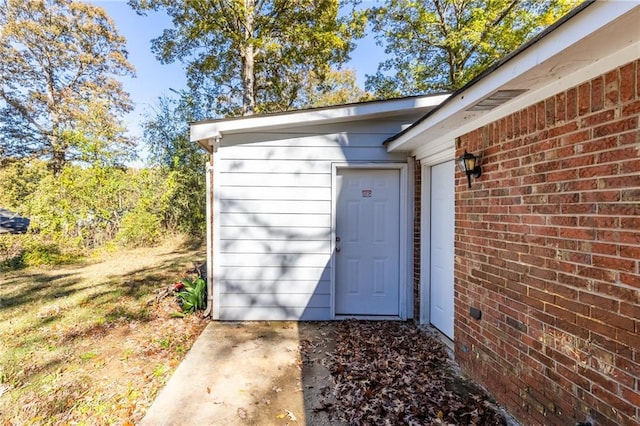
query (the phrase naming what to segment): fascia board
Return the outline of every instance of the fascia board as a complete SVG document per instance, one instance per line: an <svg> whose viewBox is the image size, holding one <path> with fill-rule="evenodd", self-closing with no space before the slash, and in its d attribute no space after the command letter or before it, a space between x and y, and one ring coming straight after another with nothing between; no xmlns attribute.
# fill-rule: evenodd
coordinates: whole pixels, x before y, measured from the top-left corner
<svg viewBox="0 0 640 426"><path fill-rule="evenodd" d="M221 137L226 134L288 129L316 124L328 124L354 120L358 120L395 115L404 112L424 108L435 107L445 100L449 94L410 98L406 98L390 101L372 102L304 111L295 111L288 113L250 116L225 120L218 120L207 122L191 123L190 128L190 141L199 143L205 148L208 144L202 142L204 141Z"/></svg>
<svg viewBox="0 0 640 426"><path fill-rule="evenodd" d="M637 2L595 2L594 4L524 51L468 89L461 92L431 115L388 144L387 151L415 151L425 142L432 143L439 139L450 138L461 135L463 129L479 127L479 120L485 121L485 117L494 117L500 112L504 115L509 111L513 111L516 104L526 98L532 100L529 92L489 112L465 111L470 107L497 90L504 89L520 89L519 83L528 82L526 88L532 88L531 84L535 83L538 89L558 81L582 68L599 61L604 63L603 56L597 57L595 49L584 49L584 56L571 63L563 63L563 58L570 56L571 48L588 39L593 39L601 31L606 34L600 36L603 42L602 49L613 48L612 34L627 44L626 48L633 48L635 40L639 39L640 28L637 24L640 7ZM633 12L624 20L631 23L632 35L625 35L615 31L604 31L611 23L629 12Z"/></svg>
<svg viewBox="0 0 640 426"><path fill-rule="evenodd" d="M429 139L424 138L426 132L416 138L429 142L420 144L411 151L411 155L421 159L441 150L453 147L455 138L500 119L514 112L518 111L574 86L578 83L590 80L609 70L615 64L625 64L638 58L640 54L640 41L639 41L599 61L574 73L554 81L539 90L528 93L524 96L518 98L511 103L506 104L487 113L476 119L470 120L460 120L455 128L451 130L442 130L432 129L428 131Z"/></svg>

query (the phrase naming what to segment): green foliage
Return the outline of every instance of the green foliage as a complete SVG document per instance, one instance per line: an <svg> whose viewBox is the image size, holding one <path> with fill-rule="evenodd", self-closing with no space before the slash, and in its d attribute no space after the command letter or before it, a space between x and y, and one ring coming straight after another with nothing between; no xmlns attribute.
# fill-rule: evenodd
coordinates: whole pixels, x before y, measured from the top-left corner
<svg viewBox="0 0 640 426"><path fill-rule="evenodd" d="M26 266L23 259L24 251L21 235L4 234L0 234L0 272L20 269Z"/></svg>
<svg viewBox="0 0 640 426"><path fill-rule="evenodd" d="M186 278L182 280L184 287L182 290L177 293L178 300L184 312L192 312L205 309L206 305L206 281L199 277L194 279Z"/></svg>
<svg viewBox="0 0 640 426"><path fill-rule="evenodd" d="M349 69L343 70L330 70L323 78L319 78L315 73L309 73L306 77L304 84L300 93L300 103L302 107L311 107L313 108L346 104L370 100L370 96L357 85L355 70Z"/></svg>
<svg viewBox="0 0 640 426"><path fill-rule="evenodd" d="M158 216L144 209L137 208L132 211L127 213L123 216L117 236L117 241L122 245L126 247L132 247L151 246L155 244L160 240L161 234L161 222Z"/></svg>
<svg viewBox="0 0 640 426"><path fill-rule="evenodd" d="M547 0L536 2L513 0L486 1L482 0L431 0L423 1L401 0L386 0L383 6L371 8L368 12L378 43L385 45L385 52L389 57L380 64L376 74L367 76L366 89L375 92L376 98L384 98L454 90L460 88L504 55L516 49L533 35L551 24L580 2L576 0Z"/></svg>
<svg viewBox="0 0 640 426"><path fill-rule="evenodd" d="M132 209L137 201L127 181L131 174L117 168L85 168L70 166L65 168L57 178L50 174L42 179L37 189L27 200L28 213L32 221L31 226L32 231L48 237L53 241L69 248L84 249L101 245L115 237L122 216L127 210Z"/></svg>
<svg viewBox="0 0 640 426"><path fill-rule="evenodd" d="M321 77L333 66L348 61L348 54L355 46L352 40L363 35L365 20L361 14L349 13L338 14L339 0L232 1L180 2L169 0L130 0L129 4L141 14L149 10L165 10L172 19L174 27L166 30L153 41L153 51L163 63L182 61L186 65L189 87L205 93L214 113L219 116L246 115L254 113L278 112L295 108L307 74L312 72Z"/></svg>
<svg viewBox="0 0 640 426"><path fill-rule="evenodd" d="M68 0L3 0L0 10L0 135L0 160L8 158L39 158L46 160L51 170L58 176L68 162L78 161L92 165L116 164L133 156L133 141L125 136L121 116L133 109L129 97L115 76L133 75L133 68L127 61L126 43L102 8L83 2Z"/></svg>
<svg viewBox="0 0 640 426"><path fill-rule="evenodd" d="M166 227L189 235L200 236L204 235L206 228L206 186L204 164L204 159L199 166L189 169L172 170L168 172L166 181L168 190L163 197L163 213Z"/></svg>
<svg viewBox="0 0 640 426"><path fill-rule="evenodd" d="M48 175L45 162L39 161L12 161L0 167L0 206L11 210L21 214L24 213L25 207L24 200L32 193L36 191L41 180Z"/></svg>
<svg viewBox="0 0 640 426"><path fill-rule="evenodd" d="M204 227L204 172L201 167L192 169L185 167L174 170L158 165L140 170L109 167L82 167L69 165L56 177L46 171L45 163L36 161L32 164L16 162L0 170L0 188L8 188L0 193L0 206L11 208L32 220L27 235L0 235L0 266L4 269L16 269L25 265L63 263L94 248L116 243L129 247L148 246L156 244L167 233L181 232L200 236Z"/></svg>
<svg viewBox="0 0 640 426"><path fill-rule="evenodd" d="M204 114L201 110L201 103L195 100L197 95L192 93L181 93L179 100L166 97L160 98L152 114L149 114L144 124L144 139L152 155L150 159L153 166L159 168L166 176L165 187L161 201L165 226L191 235L201 235L205 232L206 196L205 166L208 156L197 144L190 142L188 123L203 118Z"/></svg>
<svg viewBox="0 0 640 426"><path fill-rule="evenodd" d="M25 252L23 256L23 262L27 265L31 266L48 265L56 264L63 260L59 246L57 244L49 243L45 243L31 240L25 247Z"/></svg>
<svg viewBox="0 0 640 426"><path fill-rule="evenodd" d="M67 264L78 261L80 257L77 251L70 250L65 246L54 242L50 239L36 234L32 234L14 235L4 234L0 236L0 271L9 271L18 270L29 266L56 265Z"/></svg>

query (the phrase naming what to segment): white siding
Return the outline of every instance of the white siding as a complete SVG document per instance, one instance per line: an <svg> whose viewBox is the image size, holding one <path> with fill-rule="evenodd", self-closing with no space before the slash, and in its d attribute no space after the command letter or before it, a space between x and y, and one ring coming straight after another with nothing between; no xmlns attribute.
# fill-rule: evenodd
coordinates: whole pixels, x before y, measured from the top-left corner
<svg viewBox="0 0 640 426"><path fill-rule="evenodd" d="M331 174L293 173L226 173L224 177L226 185L239 187L246 186L252 187L256 186L256 182L260 182L260 186L268 186L281 185L283 181L287 182L287 187L330 187L331 183Z"/></svg>
<svg viewBox="0 0 640 426"><path fill-rule="evenodd" d="M316 228L318 227L306 228L284 227L279 229L274 227L270 229L264 227L257 226L253 227L221 227L219 237L222 240L246 240L250 241L254 240L258 241L269 240L300 241L306 241L329 240L331 232L330 228Z"/></svg>
<svg viewBox="0 0 640 426"><path fill-rule="evenodd" d="M224 200L272 200L277 201L298 200L321 201L329 201L331 196L331 191L330 187L325 188L315 187L296 187L286 186L287 182L286 179L282 179L279 186L260 186L261 182L256 179L256 185L252 187L244 186L225 186Z"/></svg>
<svg viewBox="0 0 640 426"><path fill-rule="evenodd" d="M388 137L401 130L403 125L412 122L408 117L405 122L383 121L335 124L331 127L314 127L315 131L327 133L312 134L301 131L267 135L249 134L243 139L237 136L227 142L223 140L213 162L218 174L213 188L216 193L219 231L215 238L218 257L213 261L218 265L214 285L218 286L218 318L225 320L291 319L312 320L331 320L330 268L331 256L331 183L332 163L406 162L406 155L401 153L388 154L381 143Z"/></svg>

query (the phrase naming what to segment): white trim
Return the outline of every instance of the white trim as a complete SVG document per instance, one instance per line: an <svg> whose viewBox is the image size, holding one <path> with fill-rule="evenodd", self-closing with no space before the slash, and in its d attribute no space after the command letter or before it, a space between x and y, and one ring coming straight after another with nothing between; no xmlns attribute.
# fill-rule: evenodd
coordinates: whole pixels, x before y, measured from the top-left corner
<svg viewBox="0 0 640 426"><path fill-rule="evenodd" d="M220 156L217 150L212 153L213 161L213 203L207 206L207 209L213 209L213 245L212 256L209 260L213 263L213 274L214 278L213 283L213 309L212 318L219 321L221 306L220 300L221 290L220 286L221 268L218 261L220 254L220 202L219 198L220 192L220 179L221 175L220 171L220 167L216 167L220 161Z"/></svg>
<svg viewBox="0 0 640 426"><path fill-rule="evenodd" d="M202 142L212 138L219 138L225 135L250 132L268 131L299 127L305 127L316 124L327 124L358 120L370 119L377 117L399 115L411 110L432 108L443 102L450 94L406 98L384 101L370 102L317 109L293 111L287 113L259 115L228 119L198 122L190 124L190 141L199 142L206 148Z"/></svg>
<svg viewBox="0 0 640 426"><path fill-rule="evenodd" d="M403 320L407 319L409 299L407 295L409 291L408 269L409 265L408 258L408 253L412 246L412 241L409 236L411 230L408 225L409 215L407 210L408 202L408 163L356 163L334 162L332 166L331 223L331 258L330 263L331 267L330 278L330 318L338 319L335 312L336 282L335 246L336 232L337 197L337 169L346 169L399 170L400 174L399 215L400 229L405 231L400 233L399 250L399 318ZM338 316L342 318L346 316Z"/></svg>
<svg viewBox="0 0 640 426"><path fill-rule="evenodd" d="M213 236L212 211L211 207L212 197L212 185L214 169L210 161L208 161L206 165L206 237L206 251L207 295L206 311L204 315L213 317L213 284L214 280L213 273L213 240L212 242Z"/></svg>
<svg viewBox="0 0 640 426"><path fill-rule="evenodd" d="M421 210L420 233L420 291L419 324L430 324L430 277L431 267L430 263L431 255L430 251L431 247L431 173L432 167L455 159L455 152L451 150L446 150L421 160L420 164L421 168L421 179L422 183L421 190ZM455 332L455 322L454 324L454 334Z"/></svg>
<svg viewBox="0 0 640 426"><path fill-rule="evenodd" d="M420 149L417 149L414 155L421 161L421 164L432 165L440 164L440 163L448 161L455 158L455 143L453 139L449 139L439 146L429 143L423 144Z"/></svg>
<svg viewBox="0 0 640 426"><path fill-rule="evenodd" d="M408 251L406 259L407 286L406 303L406 318L411 319L415 318L414 305L414 240L413 235L415 216L415 171L416 163L414 159L410 157L407 160L408 169L406 198L407 212L407 231ZM410 175L411 179L408 178Z"/></svg>
<svg viewBox="0 0 640 426"><path fill-rule="evenodd" d="M433 137L428 144L424 144L415 149L412 154L419 158L424 155L443 145L453 147L450 143L456 138L500 119L506 116L557 94L607 72L619 65L623 65L637 59L640 55L640 41L605 58L601 61L585 67L572 74L557 80L538 90L527 93L502 106L488 112L476 119L463 121L451 131L441 136ZM415 140L425 136L419 134ZM424 132L429 131L425 128Z"/></svg>

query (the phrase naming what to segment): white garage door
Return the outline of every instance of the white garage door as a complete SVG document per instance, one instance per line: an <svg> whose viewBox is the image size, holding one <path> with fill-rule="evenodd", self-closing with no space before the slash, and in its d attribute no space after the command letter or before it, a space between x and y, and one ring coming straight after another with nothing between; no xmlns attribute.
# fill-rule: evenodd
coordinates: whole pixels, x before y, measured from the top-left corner
<svg viewBox="0 0 640 426"><path fill-rule="evenodd" d="M454 202L454 179L455 167L454 160L431 167L431 197L430 204L431 208L430 215L431 220L430 261L430 323L450 338L454 339L454 215L455 211Z"/></svg>

